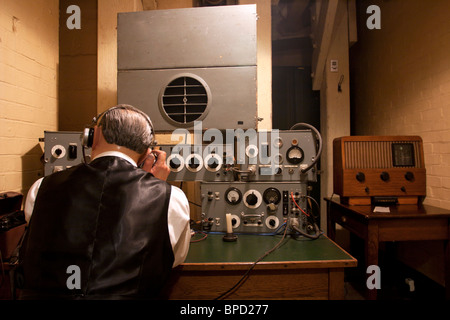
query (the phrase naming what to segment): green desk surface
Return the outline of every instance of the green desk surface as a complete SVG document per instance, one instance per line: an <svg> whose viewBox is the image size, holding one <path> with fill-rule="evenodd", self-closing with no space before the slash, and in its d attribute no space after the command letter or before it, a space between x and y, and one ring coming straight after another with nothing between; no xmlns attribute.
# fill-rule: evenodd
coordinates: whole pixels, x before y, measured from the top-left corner
<svg viewBox="0 0 450 320"><path fill-rule="evenodd" d="M184 265L195 264L251 264L279 243L283 236L239 235L236 242L226 242L222 241L223 235L215 234L209 234L205 240L191 243L188 255ZM287 235L280 247L264 258L259 264L276 263L305 264L309 263L328 262L328 267L332 261L336 266L356 266L356 260L350 255L324 235L314 241L306 238L295 239Z"/></svg>

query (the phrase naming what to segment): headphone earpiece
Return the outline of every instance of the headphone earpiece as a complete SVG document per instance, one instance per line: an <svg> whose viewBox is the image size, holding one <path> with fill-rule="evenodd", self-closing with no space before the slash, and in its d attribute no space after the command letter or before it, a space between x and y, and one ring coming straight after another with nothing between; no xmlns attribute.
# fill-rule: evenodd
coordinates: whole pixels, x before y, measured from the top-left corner
<svg viewBox="0 0 450 320"><path fill-rule="evenodd" d="M94 130L96 130L92 127L88 127L84 129L82 136L82 141L81 141L83 149L84 148L91 148L93 143L94 135Z"/></svg>

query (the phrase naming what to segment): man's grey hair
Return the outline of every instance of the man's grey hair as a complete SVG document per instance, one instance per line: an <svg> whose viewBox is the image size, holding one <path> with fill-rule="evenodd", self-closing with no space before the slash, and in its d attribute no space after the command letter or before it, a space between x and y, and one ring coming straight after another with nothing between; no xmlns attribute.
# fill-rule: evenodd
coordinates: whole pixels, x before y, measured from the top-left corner
<svg viewBox="0 0 450 320"><path fill-rule="evenodd" d="M140 154L144 153L152 144L154 138L151 123L149 117L140 110L130 105L122 104L111 108L104 112L104 114L99 116L99 121L98 126L102 128L102 132L105 139L109 144L114 144L128 148Z"/></svg>

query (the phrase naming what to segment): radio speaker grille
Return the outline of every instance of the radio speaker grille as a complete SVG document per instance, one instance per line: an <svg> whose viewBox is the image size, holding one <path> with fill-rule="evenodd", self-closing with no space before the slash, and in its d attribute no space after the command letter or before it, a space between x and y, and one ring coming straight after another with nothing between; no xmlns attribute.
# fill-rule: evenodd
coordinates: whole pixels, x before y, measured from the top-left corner
<svg viewBox="0 0 450 320"><path fill-rule="evenodd" d="M392 153L392 144L412 144L414 151L414 168L421 168L420 149L420 141L345 141L344 144L345 169L377 169L394 168L394 163Z"/></svg>

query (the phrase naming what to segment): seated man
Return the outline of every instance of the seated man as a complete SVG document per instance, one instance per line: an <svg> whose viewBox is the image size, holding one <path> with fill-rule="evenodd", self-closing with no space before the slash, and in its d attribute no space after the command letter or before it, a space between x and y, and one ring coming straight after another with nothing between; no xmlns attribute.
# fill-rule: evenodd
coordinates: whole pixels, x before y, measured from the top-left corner
<svg viewBox="0 0 450 320"><path fill-rule="evenodd" d="M170 172L166 164L166 154L162 151L149 149L154 139L151 121L145 113L129 105L118 105L100 114L93 127L91 161L53 174L36 181L29 191L25 205L25 215L29 223L28 232L20 252L23 281L22 299L60 298L69 299L138 299L157 298L169 275L172 268L183 262L188 252L190 239L189 206L186 196L180 189L165 182Z"/></svg>

